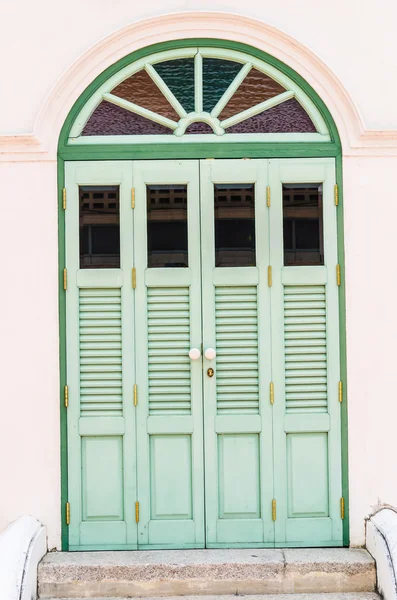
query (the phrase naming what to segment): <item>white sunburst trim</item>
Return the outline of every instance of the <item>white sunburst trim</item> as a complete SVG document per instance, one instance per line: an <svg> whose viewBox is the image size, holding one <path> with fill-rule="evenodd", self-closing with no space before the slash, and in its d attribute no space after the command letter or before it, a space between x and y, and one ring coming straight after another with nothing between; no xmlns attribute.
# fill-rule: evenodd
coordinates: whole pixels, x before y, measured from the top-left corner
<svg viewBox="0 0 397 600"><path fill-rule="evenodd" d="M230 127L294 97L309 115L317 131L316 138L325 141L329 139L328 130L323 118L315 105L310 99L289 77L270 65L250 55L241 52L218 48L205 47L201 48L194 47L167 51L145 57L125 67L106 81L91 97L80 112L71 129L69 142L78 141L86 123L101 101L105 100L169 128L177 138L182 139L189 125L196 122L204 122L211 126L215 135L207 134L207 141L218 139L224 135L226 129ZM145 70L179 116L179 121L174 121L110 93L121 82L142 69ZM220 122L218 116L253 67L272 78L286 89L284 93L254 106ZM194 58L194 93L195 111L188 114L153 66L161 62L182 58ZM215 58L235 61L242 64L242 68L236 76L210 113L203 112L203 58ZM109 143L110 138L115 137L124 139L136 136L107 136L83 136L85 142L89 137L97 139L97 143ZM154 137L164 136L138 136L148 142L152 142ZM280 140L286 140L286 134L276 134ZM259 134L268 139L269 134ZM238 134L240 139L243 134ZM310 134L299 134L305 136Z"/></svg>
<svg viewBox="0 0 397 600"><path fill-rule="evenodd" d="M184 135L186 130L191 124L201 122L208 124L213 130L216 135L219 136L223 135L225 132L224 128L220 125L219 119L212 117L211 114L204 112L199 113L195 112L187 115L186 118L180 120L178 124L178 128L174 132L176 136L180 137L180 136Z"/></svg>

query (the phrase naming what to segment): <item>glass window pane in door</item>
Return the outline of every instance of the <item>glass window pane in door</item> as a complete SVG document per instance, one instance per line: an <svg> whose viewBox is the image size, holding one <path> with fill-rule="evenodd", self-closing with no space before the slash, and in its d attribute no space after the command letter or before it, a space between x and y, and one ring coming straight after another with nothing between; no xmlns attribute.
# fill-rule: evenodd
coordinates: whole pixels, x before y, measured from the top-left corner
<svg viewBox="0 0 397 600"><path fill-rule="evenodd" d="M119 186L79 186L79 217L80 239L80 268L120 268L120 234L119 211Z"/></svg>
<svg viewBox="0 0 397 600"><path fill-rule="evenodd" d="M187 185L147 185L147 228L148 250L148 268L172 267L188 267L188 238L187 205Z"/></svg>
<svg viewBox="0 0 397 600"><path fill-rule="evenodd" d="M324 265L323 226L322 191L322 184L315 184L283 184L283 224L284 246L284 266Z"/></svg>
<svg viewBox="0 0 397 600"><path fill-rule="evenodd" d="M255 247L255 184L214 184L215 217L215 267L234 267L255 266L256 262Z"/></svg>

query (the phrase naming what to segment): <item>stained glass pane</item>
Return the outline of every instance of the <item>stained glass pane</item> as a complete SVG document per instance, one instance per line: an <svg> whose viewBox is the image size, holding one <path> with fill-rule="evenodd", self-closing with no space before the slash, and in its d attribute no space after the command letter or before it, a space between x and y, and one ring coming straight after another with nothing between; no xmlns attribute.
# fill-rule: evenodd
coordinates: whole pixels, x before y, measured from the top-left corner
<svg viewBox="0 0 397 600"><path fill-rule="evenodd" d="M237 90L223 110L219 118L223 120L228 118L253 106L280 94L284 92L285 88L265 74L255 69L251 69L247 76Z"/></svg>
<svg viewBox="0 0 397 600"><path fill-rule="evenodd" d="M186 129L185 133L188 134L210 134L214 133L212 128L211 127L211 126L206 123L200 122L196 122L198 123L193 123Z"/></svg>
<svg viewBox="0 0 397 600"><path fill-rule="evenodd" d="M203 60L203 110L210 113L211 111L227 89L241 69L243 65L235 62L221 59L205 58Z"/></svg>
<svg viewBox="0 0 397 600"><path fill-rule="evenodd" d="M178 121L179 117L176 112L145 70L142 70L127 79L113 89L111 93L159 114L173 120Z"/></svg>
<svg viewBox="0 0 397 600"><path fill-rule="evenodd" d="M225 133L292 133L296 132L309 133L316 133L316 128L308 115L296 99L291 99L237 124L228 128Z"/></svg>
<svg viewBox="0 0 397 600"><path fill-rule="evenodd" d="M188 113L194 111L194 58L186 58L167 61L153 65L156 70L181 104Z"/></svg>
<svg viewBox="0 0 397 600"><path fill-rule="evenodd" d="M82 133L83 136L103 135L149 135L158 134L163 135L168 134L172 134L172 130L166 127L103 100L95 110L87 122Z"/></svg>

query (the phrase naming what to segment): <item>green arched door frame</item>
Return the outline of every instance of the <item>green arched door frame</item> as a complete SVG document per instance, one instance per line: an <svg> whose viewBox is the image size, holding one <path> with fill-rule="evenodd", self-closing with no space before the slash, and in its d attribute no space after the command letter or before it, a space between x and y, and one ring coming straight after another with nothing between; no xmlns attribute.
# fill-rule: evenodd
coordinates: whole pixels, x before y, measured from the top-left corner
<svg viewBox="0 0 397 600"><path fill-rule="evenodd" d="M342 151L340 137L334 121L327 107L315 91L301 76L288 66L270 55L249 45L231 41L208 38L170 41L148 46L129 54L106 69L83 92L70 110L60 133L58 147L58 168L59 284L60 383L61 441L61 496L62 550L68 550L68 533L65 508L68 498L67 438L67 419L65 403L66 367L66 333L65 300L63 271L65 263L65 222L63 193L64 183L64 161L89 160L188 159L211 158L298 158L331 157L335 158L339 205L337 215L338 239L338 259L341 269L341 284L339 288L340 364L341 379L343 383L344 396L341 408L342 472L342 488L345 501L345 516L343 526L343 541L345 546L349 546L348 456L348 439L346 341L344 258L343 194L342 179ZM239 51L253 56L273 66L286 75L304 91L317 107L328 128L331 141L325 142L245 142L228 144L216 142L207 143L171 144L166 143L154 146L149 144L112 144L68 146L68 139L74 121L87 101L106 80L132 62L156 52L195 46L209 46Z"/></svg>

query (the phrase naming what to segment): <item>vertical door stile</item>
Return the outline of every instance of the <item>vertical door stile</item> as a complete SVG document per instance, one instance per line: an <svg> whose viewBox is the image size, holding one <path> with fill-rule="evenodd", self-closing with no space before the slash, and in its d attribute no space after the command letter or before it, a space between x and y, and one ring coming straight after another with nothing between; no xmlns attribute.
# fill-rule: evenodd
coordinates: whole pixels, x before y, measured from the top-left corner
<svg viewBox="0 0 397 600"><path fill-rule="evenodd" d="M338 302L335 268L337 261L337 243L336 218L333 194L335 178L334 159L276 159L270 161L269 179L272 192L272 204L270 214L270 242L273 277L271 308L273 380L275 384L274 429L275 497L277 501L276 547L342 545L342 526L339 512L341 489L340 412L338 398L339 363ZM299 233L302 219L318 224L318 251L307 250L303 253ZM284 251L283 232L286 237Z"/></svg>
<svg viewBox="0 0 397 600"><path fill-rule="evenodd" d="M124 457L125 491L124 495L125 509L131 526L127 530L127 545L133 544L137 547L137 530L134 511L134 500L137 495L137 459L136 436L136 415L134 405L134 386L136 379L136 371L135 324L134 320L135 312L135 296L130 277L135 262L134 251L134 239L136 228L134 220L134 213L131 201L131 190L133 186L133 173L132 169L133 163L129 161L126 165L128 171L125 176L120 205L120 241L121 267L123 272L122 301L122 349L123 412L125 424L124 447Z"/></svg>
<svg viewBox="0 0 397 600"><path fill-rule="evenodd" d="M128 210L131 185L131 162L73 162L66 165L66 186L68 190L68 204L66 212L66 260L69 280L66 302L67 340L67 362L69 395L68 422L70 527L69 532L70 550L137 547L137 532L132 505L136 493L135 436L134 416L129 407L133 378L133 299L127 288L129 264L132 260L132 216ZM109 237L103 245L103 231L111 236L114 252L109 254Z"/></svg>
<svg viewBox="0 0 397 600"><path fill-rule="evenodd" d="M260 373L259 383L260 411L262 423L262 433L260 437L261 445L261 473L262 491L261 495L264 532L264 538L272 547L274 544L275 528L271 512L273 496L273 483L275 475L272 449L273 445L273 407L270 401L270 386L272 379L271 326L271 289L268 284L268 268L271 264L270 253L270 225L268 199L269 189L268 160L256 161L261 174L257 184L256 215L257 263L259 271L258 300L258 332L259 346L258 361Z"/></svg>
<svg viewBox="0 0 397 600"><path fill-rule="evenodd" d="M82 520L82 499L81 478L76 475L81 469L81 439L78 426L80 413L80 391L79 387L80 377L79 352L79 301L76 275L79 268L79 204L78 185L76 181L76 165L72 163L66 163L65 174L65 186L68 193L68 205L65 214L65 228L66 232L65 241L66 266L69 270L69 287L66 298L67 355L68 407L67 413L68 427L68 502L73 508L71 512L72 518L69 525L69 546L77 548L80 544L80 524Z"/></svg>

